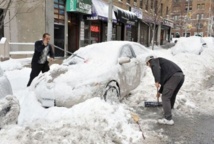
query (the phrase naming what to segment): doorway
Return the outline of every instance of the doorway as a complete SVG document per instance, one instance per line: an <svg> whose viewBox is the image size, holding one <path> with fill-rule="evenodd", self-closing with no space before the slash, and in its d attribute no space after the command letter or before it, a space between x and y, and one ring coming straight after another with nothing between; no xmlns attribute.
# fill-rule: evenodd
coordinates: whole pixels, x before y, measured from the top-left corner
<svg viewBox="0 0 214 144"><path fill-rule="evenodd" d="M124 24L120 23L117 23L116 28L116 40L121 41L125 40L124 39Z"/></svg>
<svg viewBox="0 0 214 144"><path fill-rule="evenodd" d="M64 25L59 25L55 24L54 27L54 44L59 47L63 49L64 49ZM64 56L64 51L60 50L56 48L55 49L55 55L56 57L60 57Z"/></svg>
<svg viewBox="0 0 214 144"><path fill-rule="evenodd" d="M80 21L79 16L80 18L79 14L75 13L68 13L68 51L70 52L74 52L79 49L79 36L80 30L79 32L80 26Z"/></svg>

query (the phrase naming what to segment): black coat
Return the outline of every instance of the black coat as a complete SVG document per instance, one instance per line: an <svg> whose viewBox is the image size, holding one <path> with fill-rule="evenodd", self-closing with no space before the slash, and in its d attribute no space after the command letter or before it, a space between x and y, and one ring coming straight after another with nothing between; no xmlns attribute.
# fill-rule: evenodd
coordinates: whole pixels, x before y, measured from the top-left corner
<svg viewBox="0 0 214 144"><path fill-rule="evenodd" d="M38 40L40 41L36 41L34 46L35 46L33 58L32 59L32 63L35 63L33 64L37 63L37 65L40 57L41 57L42 53L42 52L45 48L47 46L44 45L42 40ZM51 45L49 43L48 46L49 44L49 48L48 55L52 58L54 58L54 53Z"/></svg>
<svg viewBox="0 0 214 144"><path fill-rule="evenodd" d="M172 77L175 73L179 72L182 72L181 68L176 64L173 62L163 58L155 58L157 59L152 59L150 60L150 64L153 74L156 84L157 82L161 84L161 87L159 91L161 94L162 92L164 84L170 79L171 75Z"/></svg>

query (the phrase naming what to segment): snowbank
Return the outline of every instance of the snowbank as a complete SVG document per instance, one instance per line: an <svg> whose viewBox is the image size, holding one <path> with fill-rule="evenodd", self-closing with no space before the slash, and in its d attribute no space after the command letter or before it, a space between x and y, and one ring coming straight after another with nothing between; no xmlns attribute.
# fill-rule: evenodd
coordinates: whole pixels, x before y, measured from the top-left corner
<svg viewBox="0 0 214 144"><path fill-rule="evenodd" d="M214 38L212 37L202 37L202 38L205 42L207 44L208 48L214 48Z"/></svg>
<svg viewBox="0 0 214 144"><path fill-rule="evenodd" d="M178 42L176 44L173 48L171 48L173 56L174 55L181 53L186 53L201 54L203 51L205 47L202 45L205 43L201 37L194 36L192 37L183 37L179 38Z"/></svg>
<svg viewBox="0 0 214 144"><path fill-rule="evenodd" d="M7 125L16 124L18 120L18 116L20 111L20 107L18 99L14 96L7 95L4 99L0 99L0 129Z"/></svg>
<svg viewBox="0 0 214 144"><path fill-rule="evenodd" d="M21 112L19 118L19 124L23 125L23 127L7 127L0 131L1 138L1 142L5 144L8 143L26 143L30 141L34 143L44 143L48 142L57 143L78 143L82 144L89 143L97 143L101 144L107 143L111 144L118 143L129 144L131 143L138 144L142 143L142 134L139 130L137 126L134 122L131 116L130 112L126 106L118 104L110 104L105 102L99 98L95 98L88 100L83 103L77 105L70 109L62 108L54 108L46 109L42 108L33 95L26 95L24 101L20 100L21 102Z"/></svg>
<svg viewBox="0 0 214 144"><path fill-rule="evenodd" d="M8 71L19 70L23 68L23 66L28 65L30 64L31 60L31 58L28 58L24 59L12 59L2 62L0 62L0 68L1 66L4 71Z"/></svg>
<svg viewBox="0 0 214 144"><path fill-rule="evenodd" d="M0 66L0 99L5 97L5 96L13 94L12 91L12 89L10 83L8 79L1 68Z"/></svg>

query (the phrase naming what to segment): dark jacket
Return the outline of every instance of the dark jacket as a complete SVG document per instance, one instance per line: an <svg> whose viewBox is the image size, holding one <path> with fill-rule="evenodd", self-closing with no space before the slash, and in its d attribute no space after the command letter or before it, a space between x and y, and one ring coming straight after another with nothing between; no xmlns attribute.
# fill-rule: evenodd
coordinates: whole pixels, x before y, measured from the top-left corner
<svg viewBox="0 0 214 144"><path fill-rule="evenodd" d="M159 91L161 94L164 86L164 85L167 81L172 76L176 73L178 72L182 72L181 68L173 62L163 58L158 58L154 59L151 59L150 62L151 67L155 80L156 84L157 82L161 84L161 87Z"/></svg>
<svg viewBox="0 0 214 144"><path fill-rule="evenodd" d="M42 40L38 40L40 41L36 41L34 47L35 45L34 54L32 59L32 63L38 63L39 60L42 54L42 52L45 48L47 46L44 45ZM48 55L52 58L54 58L54 53L51 45L49 44L48 43L49 48ZM46 60L47 62L47 59Z"/></svg>

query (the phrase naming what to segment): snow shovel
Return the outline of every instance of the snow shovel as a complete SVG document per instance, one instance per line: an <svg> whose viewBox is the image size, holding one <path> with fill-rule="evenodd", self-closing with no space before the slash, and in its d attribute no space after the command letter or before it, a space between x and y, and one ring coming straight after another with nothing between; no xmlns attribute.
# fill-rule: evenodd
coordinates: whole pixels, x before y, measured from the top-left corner
<svg viewBox="0 0 214 144"><path fill-rule="evenodd" d="M145 107L162 107L162 102L154 101L145 101L144 103Z"/></svg>
<svg viewBox="0 0 214 144"><path fill-rule="evenodd" d="M159 97L157 97L157 101L145 101L144 103L145 107L162 107L162 102L159 102ZM157 88L157 92L158 94L158 90Z"/></svg>

